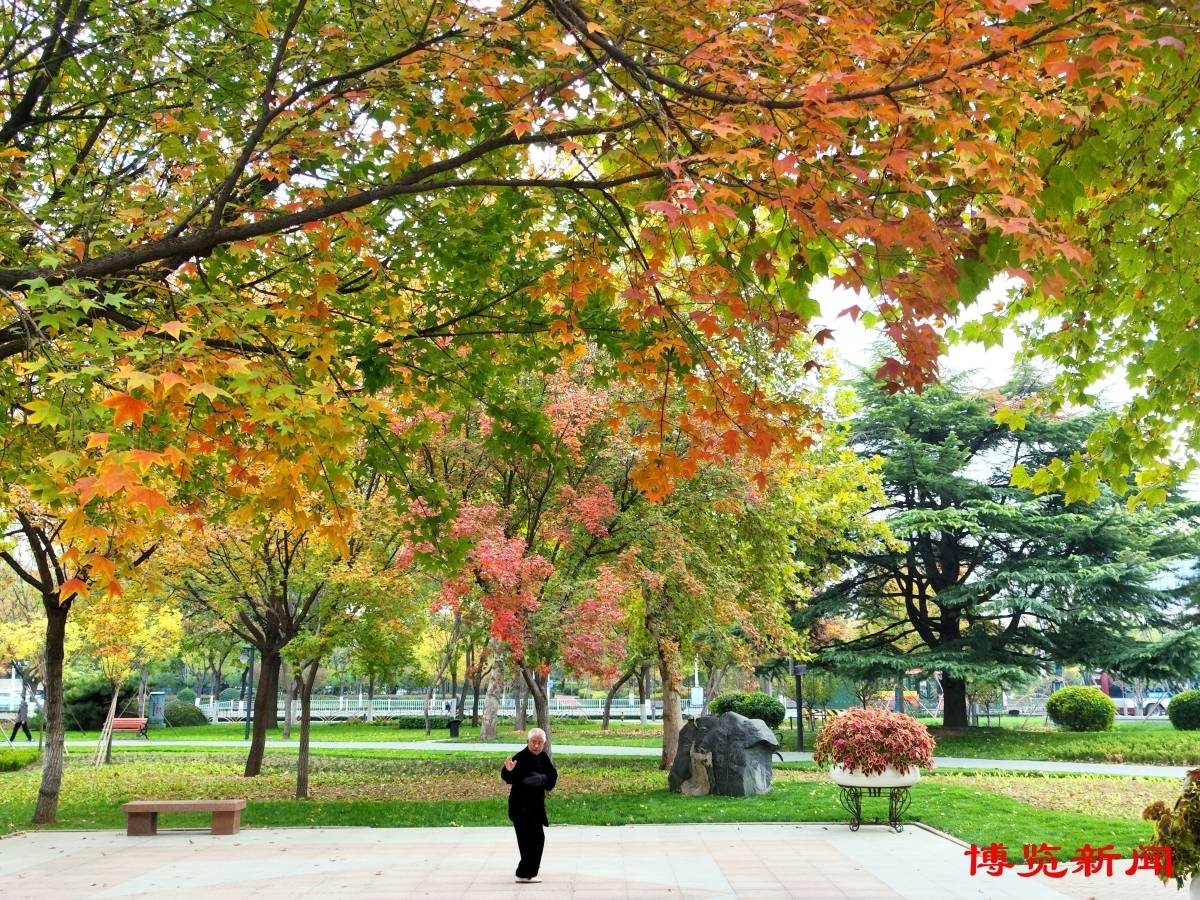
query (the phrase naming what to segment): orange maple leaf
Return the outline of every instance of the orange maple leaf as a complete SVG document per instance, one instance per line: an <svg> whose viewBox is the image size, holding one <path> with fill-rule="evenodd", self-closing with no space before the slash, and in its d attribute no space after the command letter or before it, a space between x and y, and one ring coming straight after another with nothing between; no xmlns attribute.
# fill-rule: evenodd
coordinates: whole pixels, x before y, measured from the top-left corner
<svg viewBox="0 0 1200 900"><path fill-rule="evenodd" d="M129 460L137 465L140 471L144 472L152 465L165 463L163 454L155 451L140 449L128 451L127 456Z"/></svg>
<svg viewBox="0 0 1200 900"><path fill-rule="evenodd" d="M132 469L121 465L113 465L105 468L96 479L94 486L97 493L101 493L106 496L111 496L137 483L137 479Z"/></svg>
<svg viewBox="0 0 1200 900"><path fill-rule="evenodd" d="M182 331L187 330L191 330L190 326L177 320L173 320L164 324L158 328L158 333L165 333L178 340Z"/></svg>
<svg viewBox="0 0 1200 900"><path fill-rule="evenodd" d="M123 393L115 393L104 400L101 405L114 410L114 425L118 427L127 422L140 427L146 411L149 406L147 402Z"/></svg>
<svg viewBox="0 0 1200 900"><path fill-rule="evenodd" d="M85 582L78 578L71 578L61 585L59 591L60 604L67 602L77 595L82 597L88 593L88 587Z"/></svg>
<svg viewBox="0 0 1200 900"><path fill-rule="evenodd" d="M131 503L142 505L150 512L160 509L164 510L169 509L169 503L164 495L154 489L143 486L138 486L128 491L128 498Z"/></svg>

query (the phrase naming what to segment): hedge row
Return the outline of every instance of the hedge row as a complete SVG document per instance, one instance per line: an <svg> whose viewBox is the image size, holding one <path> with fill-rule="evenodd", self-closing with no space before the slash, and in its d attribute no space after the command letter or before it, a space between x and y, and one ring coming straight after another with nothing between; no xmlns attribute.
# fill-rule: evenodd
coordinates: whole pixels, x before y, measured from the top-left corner
<svg viewBox="0 0 1200 900"><path fill-rule="evenodd" d="M0 751L0 772L10 772L19 770L37 761L38 755L36 750L23 748L10 750Z"/></svg>
<svg viewBox="0 0 1200 900"><path fill-rule="evenodd" d="M710 709L713 715L720 715L730 710L748 718L759 719L765 722L769 728L777 728L786 717L786 710L783 704L776 699L762 692L729 692L718 695L710 702Z"/></svg>

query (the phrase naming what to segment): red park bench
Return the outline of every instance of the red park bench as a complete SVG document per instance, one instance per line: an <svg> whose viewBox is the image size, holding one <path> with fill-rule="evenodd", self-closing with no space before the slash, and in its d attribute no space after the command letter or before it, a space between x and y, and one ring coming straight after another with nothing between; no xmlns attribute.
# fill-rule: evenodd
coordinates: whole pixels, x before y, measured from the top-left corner
<svg viewBox="0 0 1200 900"><path fill-rule="evenodd" d="M114 718L112 725L112 732L135 732L144 738L148 738L147 732L148 718Z"/></svg>
<svg viewBox="0 0 1200 900"><path fill-rule="evenodd" d="M163 812L208 812L212 813L211 826L211 835L227 835L239 833L240 827L240 816L246 805L246 799L230 799L218 800L203 799L199 800L140 800L127 802L121 807L127 817L127 836L147 836L156 834L158 813Z"/></svg>

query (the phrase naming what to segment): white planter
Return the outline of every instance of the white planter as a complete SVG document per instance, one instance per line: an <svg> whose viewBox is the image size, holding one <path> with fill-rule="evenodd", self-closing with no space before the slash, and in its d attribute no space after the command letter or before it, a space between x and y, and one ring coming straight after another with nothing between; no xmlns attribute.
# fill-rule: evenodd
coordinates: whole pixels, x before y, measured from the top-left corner
<svg viewBox="0 0 1200 900"><path fill-rule="evenodd" d="M1197 900L1200 896L1200 878L1194 877L1189 880L1189 885L1188 889L1191 900Z"/></svg>
<svg viewBox="0 0 1200 900"><path fill-rule="evenodd" d="M877 788L897 788L911 786L919 780L921 770L911 765L906 772L902 773L890 766L881 773L868 775L863 773L861 769L847 769L836 763L830 770L830 776L833 782L844 787Z"/></svg>

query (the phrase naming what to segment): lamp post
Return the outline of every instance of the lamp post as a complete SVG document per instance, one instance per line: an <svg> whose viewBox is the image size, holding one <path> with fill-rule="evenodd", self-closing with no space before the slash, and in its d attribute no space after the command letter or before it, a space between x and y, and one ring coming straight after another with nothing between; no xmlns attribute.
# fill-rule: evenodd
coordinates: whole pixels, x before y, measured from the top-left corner
<svg viewBox="0 0 1200 900"><path fill-rule="evenodd" d="M247 679L247 698L246 715L244 729L244 740L249 740L250 736L251 723L253 715L254 681L254 647L250 646L242 655L243 660L248 662Z"/></svg>
<svg viewBox="0 0 1200 900"><path fill-rule="evenodd" d="M802 683L802 677L807 668L806 664L794 662L792 670L795 677L796 705L797 729L796 748L797 752L803 752L803 726Z"/></svg>

